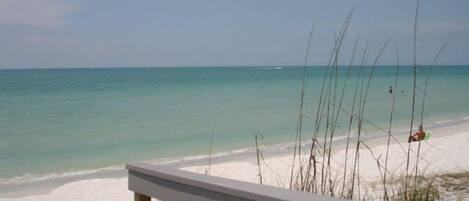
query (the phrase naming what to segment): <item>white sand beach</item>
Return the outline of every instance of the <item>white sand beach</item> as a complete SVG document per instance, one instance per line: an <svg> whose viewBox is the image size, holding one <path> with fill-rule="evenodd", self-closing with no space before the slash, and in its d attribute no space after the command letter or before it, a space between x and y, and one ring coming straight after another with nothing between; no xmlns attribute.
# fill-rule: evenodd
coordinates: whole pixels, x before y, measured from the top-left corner
<svg viewBox="0 0 469 201"><path fill-rule="evenodd" d="M469 150L467 146L469 143L469 122L465 121L457 124L444 127L432 129L433 136L434 137L422 143L421 151L423 158L420 162L420 166L424 169L425 174L469 171ZM83 180L65 184L52 190L44 194L19 197L8 197L0 198L0 201L57 201L61 200L76 201L85 201L98 200L103 201L133 200L133 193L127 190L127 178L102 178L98 179ZM255 155L245 159L212 164L210 174L214 176L218 176L250 182L258 182L258 178L257 165ZM292 154L268 155L262 165L262 173L264 184L282 187L288 186L290 175L289 177L292 158ZM376 162L368 149L363 148L360 152L361 156L360 167L362 180L372 182L380 178L380 174L377 167ZM390 147L389 164L389 168L390 172L398 172L405 168L405 160L406 156L402 148L406 149L408 145L403 137L398 138L402 143L398 144L393 141ZM376 157L381 158L385 155L386 146L382 143L376 143L370 142L370 146ZM345 150L337 150L332 158L333 167L341 167L344 162L344 158ZM207 165L200 165L181 168L184 170L203 173L207 170ZM412 143L412 149L416 149L418 143ZM333 170L339 172L344 170L340 168ZM268 147L264 150L268 152ZM414 167L413 163L409 167Z"/></svg>
<svg viewBox="0 0 469 201"><path fill-rule="evenodd" d="M469 201L469 5L469 0L327 1L158 1L0 0L0 201L206 201L303 201L307 200L352 201Z"/></svg>

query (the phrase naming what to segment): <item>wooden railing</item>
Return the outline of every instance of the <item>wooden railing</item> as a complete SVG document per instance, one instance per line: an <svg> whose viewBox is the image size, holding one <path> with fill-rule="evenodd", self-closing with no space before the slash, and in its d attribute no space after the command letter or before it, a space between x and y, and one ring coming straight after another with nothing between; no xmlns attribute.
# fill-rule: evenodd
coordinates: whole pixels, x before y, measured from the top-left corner
<svg viewBox="0 0 469 201"><path fill-rule="evenodd" d="M125 165L128 171L128 178L129 190L134 191L134 201L150 201L152 197L162 201L288 201L338 201L341 199L332 198L309 193L246 182L194 173L180 170L166 166L160 166L141 163L133 163Z"/></svg>

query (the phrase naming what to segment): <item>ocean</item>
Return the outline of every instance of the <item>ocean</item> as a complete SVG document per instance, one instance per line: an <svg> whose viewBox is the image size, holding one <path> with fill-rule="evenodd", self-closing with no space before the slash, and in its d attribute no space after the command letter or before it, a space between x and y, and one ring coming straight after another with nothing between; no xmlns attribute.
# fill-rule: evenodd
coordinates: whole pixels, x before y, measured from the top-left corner
<svg viewBox="0 0 469 201"><path fill-rule="evenodd" d="M302 75L302 67L277 67L215 67L139 68L63 69L17 70L0 70L0 185L15 181L31 179L45 175L57 175L116 166L131 161L161 160L208 154L211 136L213 135L213 152L222 152L254 146L254 133L262 133L268 145L293 141L295 137ZM430 80L424 114L424 125L435 124L469 116L469 66L435 66ZM387 128L388 124L392 97L389 93L389 86L393 85L396 75L396 66L378 66L371 82L365 113L365 117L380 127ZM393 128L402 130L409 127L412 96L412 67L400 66L399 86L392 88L396 96L396 110ZM305 126L303 134L304 140L311 137L321 87L326 67L307 67L308 76L305 89ZM416 122L420 121L421 107L425 80L430 68L422 66L418 69ZM348 80L343 106L344 110L350 110L360 67L352 67L352 77ZM337 98L343 87L346 67L339 67ZM370 126L365 124L367 136L378 133ZM346 127L342 124L338 129L339 136L345 134ZM344 122L348 115L342 113ZM366 67L364 72L369 72L370 67Z"/></svg>

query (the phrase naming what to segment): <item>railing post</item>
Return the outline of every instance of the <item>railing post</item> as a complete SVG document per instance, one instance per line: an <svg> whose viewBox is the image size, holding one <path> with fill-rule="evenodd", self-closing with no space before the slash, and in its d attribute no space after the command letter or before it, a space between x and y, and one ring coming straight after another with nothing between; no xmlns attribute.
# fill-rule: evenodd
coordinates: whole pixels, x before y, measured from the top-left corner
<svg viewBox="0 0 469 201"><path fill-rule="evenodd" d="M137 192L134 192L134 201L151 201L151 197L141 194Z"/></svg>

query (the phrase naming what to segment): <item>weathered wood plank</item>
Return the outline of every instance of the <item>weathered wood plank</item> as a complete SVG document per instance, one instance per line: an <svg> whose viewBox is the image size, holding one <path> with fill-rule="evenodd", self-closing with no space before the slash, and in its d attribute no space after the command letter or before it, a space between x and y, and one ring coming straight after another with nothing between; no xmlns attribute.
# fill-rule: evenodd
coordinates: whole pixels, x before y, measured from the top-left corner
<svg viewBox="0 0 469 201"><path fill-rule="evenodd" d="M141 194L137 192L134 192L134 201L151 201L151 197Z"/></svg>

